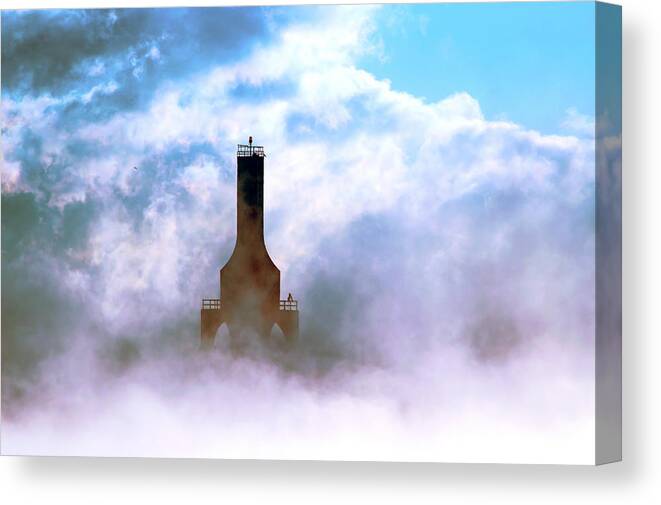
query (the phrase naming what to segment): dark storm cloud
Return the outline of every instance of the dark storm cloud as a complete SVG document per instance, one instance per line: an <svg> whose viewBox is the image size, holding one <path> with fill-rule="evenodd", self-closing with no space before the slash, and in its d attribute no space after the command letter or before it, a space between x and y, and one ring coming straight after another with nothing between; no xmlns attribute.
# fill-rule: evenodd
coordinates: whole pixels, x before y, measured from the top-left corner
<svg viewBox="0 0 661 505"><path fill-rule="evenodd" d="M86 314L94 312L93 308L80 309L89 302L82 293L75 292L62 285L61 278L63 270L80 268L81 264L75 259L75 253L86 249L91 225L98 213L100 204L92 200L69 203L60 210L51 209L33 193L15 193L2 196L2 354L3 376L8 377L20 377L24 382L32 377L39 362L49 355L62 351L71 334L87 322ZM3 404L21 393L19 386L22 382L3 381Z"/></svg>
<svg viewBox="0 0 661 505"><path fill-rule="evenodd" d="M56 97L73 94L72 101L60 106L60 126L66 126L70 122L103 120L119 111L137 108L149 101L159 83L165 80L178 80L208 66L237 60L245 55L255 43L268 37L269 31L262 10L257 8L203 8L199 9L168 9L58 10L4 12L2 19L2 94L38 95L49 94ZM102 86L88 97L82 97L95 86ZM111 84L111 90L102 88Z"/></svg>
<svg viewBox="0 0 661 505"><path fill-rule="evenodd" d="M144 33L148 20L148 11L137 10L128 15L120 11L96 10L75 10L8 12L2 14L2 49L3 89L14 90L36 94L47 92L57 95L69 91L74 81L87 76L80 64L97 56L111 57L135 44Z"/></svg>

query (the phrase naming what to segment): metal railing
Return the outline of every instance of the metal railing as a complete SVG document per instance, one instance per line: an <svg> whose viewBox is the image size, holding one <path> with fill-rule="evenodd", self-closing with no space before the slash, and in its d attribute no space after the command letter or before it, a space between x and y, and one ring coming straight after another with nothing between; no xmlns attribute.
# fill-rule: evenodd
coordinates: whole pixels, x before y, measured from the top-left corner
<svg viewBox="0 0 661 505"><path fill-rule="evenodd" d="M202 302L202 309L205 310L220 310L221 306L221 300L219 299L203 299Z"/></svg>
<svg viewBox="0 0 661 505"><path fill-rule="evenodd" d="M202 299L202 310L221 310L221 299ZM298 311L298 300L280 300L279 305L279 309L282 311Z"/></svg>
<svg viewBox="0 0 661 505"><path fill-rule="evenodd" d="M283 311L298 311L298 301L296 300L280 300L280 310Z"/></svg>
<svg viewBox="0 0 661 505"><path fill-rule="evenodd" d="M256 156L263 157L265 156L264 151L264 147L262 146L250 145L246 145L238 144L237 149L237 157L245 157Z"/></svg>

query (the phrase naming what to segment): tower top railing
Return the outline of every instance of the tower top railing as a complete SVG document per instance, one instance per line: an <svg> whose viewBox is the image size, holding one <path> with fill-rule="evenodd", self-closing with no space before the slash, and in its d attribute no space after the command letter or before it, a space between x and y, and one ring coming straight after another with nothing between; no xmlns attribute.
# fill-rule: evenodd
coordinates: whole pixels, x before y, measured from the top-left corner
<svg viewBox="0 0 661 505"><path fill-rule="evenodd" d="M245 157L256 156L263 157L265 156L264 151L264 147L262 146L250 145L246 145L238 144L237 149L237 157Z"/></svg>

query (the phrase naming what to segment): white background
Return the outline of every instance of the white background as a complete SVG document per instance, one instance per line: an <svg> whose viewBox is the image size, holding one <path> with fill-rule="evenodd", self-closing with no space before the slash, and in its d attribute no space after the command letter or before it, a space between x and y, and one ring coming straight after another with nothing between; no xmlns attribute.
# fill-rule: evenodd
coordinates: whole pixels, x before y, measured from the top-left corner
<svg viewBox="0 0 661 505"><path fill-rule="evenodd" d="M624 87L624 401L624 462L600 467L311 462L222 461L79 458L0 458L0 503L78 504L133 503L181 504L211 502L288 504L293 503L475 503L506 504L582 503L661 503L661 464L655 452L660 449L661 395L661 327L658 317L661 307L658 296L661 217L660 99L661 3L655 0L623 0ZM131 1L21 2L0 0L1 8L57 6L136 6ZM176 1L138 2L140 6L236 4L240 1Z"/></svg>

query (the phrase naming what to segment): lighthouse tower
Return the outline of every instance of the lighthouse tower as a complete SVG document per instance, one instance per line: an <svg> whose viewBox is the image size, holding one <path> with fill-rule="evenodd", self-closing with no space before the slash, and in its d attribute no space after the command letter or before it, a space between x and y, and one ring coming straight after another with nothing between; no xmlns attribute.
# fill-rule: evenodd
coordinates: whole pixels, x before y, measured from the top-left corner
<svg viewBox="0 0 661 505"><path fill-rule="evenodd" d="M293 342L298 336L298 303L290 295L284 300L280 300L280 272L268 254L264 240L264 147L253 145L251 136L248 145L238 145L237 156L237 235L234 250L230 258L220 271L220 285L221 299L203 299L201 311L201 333L202 347L212 347L217 329L224 323L228 325L231 343L239 346L245 333L256 335L265 340L270 339L273 327L277 325L284 335L287 342Z"/></svg>

